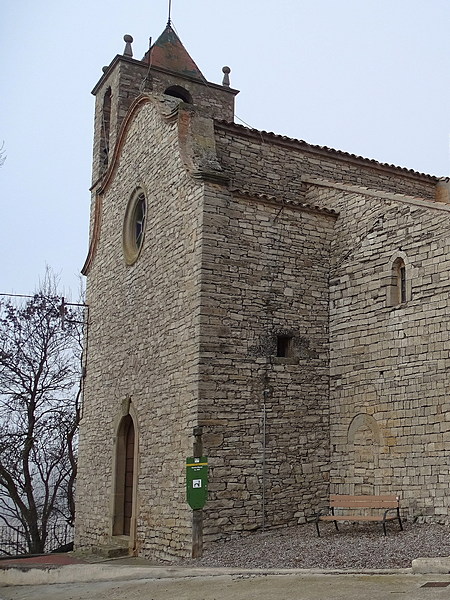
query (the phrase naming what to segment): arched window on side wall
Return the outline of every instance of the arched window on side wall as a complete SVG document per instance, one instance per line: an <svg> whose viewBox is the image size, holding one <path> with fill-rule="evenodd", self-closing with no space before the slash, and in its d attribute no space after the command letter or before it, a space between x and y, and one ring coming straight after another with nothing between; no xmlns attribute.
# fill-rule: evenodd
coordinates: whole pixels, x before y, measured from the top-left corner
<svg viewBox="0 0 450 600"><path fill-rule="evenodd" d="M390 306L397 306L406 303L410 298L410 283L408 280L408 274L406 265L402 257L397 257L392 263L390 288L389 292L389 302Z"/></svg>

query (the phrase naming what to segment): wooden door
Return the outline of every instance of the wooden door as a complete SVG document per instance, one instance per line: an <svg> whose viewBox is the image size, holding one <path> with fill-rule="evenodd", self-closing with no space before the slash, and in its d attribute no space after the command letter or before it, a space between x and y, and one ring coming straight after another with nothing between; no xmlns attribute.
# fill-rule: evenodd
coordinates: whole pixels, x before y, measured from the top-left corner
<svg viewBox="0 0 450 600"><path fill-rule="evenodd" d="M134 462L135 440L135 435L133 422L131 418L129 420L129 425L126 433L125 456L124 492L123 519L123 535L130 535L130 530L132 513L133 501L134 475Z"/></svg>

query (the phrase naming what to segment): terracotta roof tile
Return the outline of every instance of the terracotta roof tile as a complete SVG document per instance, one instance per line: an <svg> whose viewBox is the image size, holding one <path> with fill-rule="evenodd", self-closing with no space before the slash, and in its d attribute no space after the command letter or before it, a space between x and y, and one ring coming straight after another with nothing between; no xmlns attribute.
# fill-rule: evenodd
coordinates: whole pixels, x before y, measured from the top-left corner
<svg viewBox="0 0 450 600"><path fill-rule="evenodd" d="M168 24L163 32L147 53L142 60L148 62L150 57L152 66L159 67L187 76L205 81L205 79L199 68L187 52L178 36L169 24Z"/></svg>
<svg viewBox="0 0 450 600"><path fill-rule="evenodd" d="M416 176L425 177L434 181L438 181L439 177L428 174L419 172L405 167L401 167L391 164L380 162L374 159L367 158L354 154L324 146L311 144L305 141L283 135L277 134L263 130L259 130L234 123L223 121L218 124L241 131L250 132L263 138L265 136L276 141L285 141L289 143L293 143L299 146L303 149L317 152L323 152L334 155L338 155L344 159L346 158L366 162L376 166L398 170Z"/></svg>
<svg viewBox="0 0 450 600"><path fill-rule="evenodd" d="M245 190L238 188L231 188L231 192L237 195L249 198L258 199L265 201L276 202L285 206L294 206L301 209L317 212L325 213L329 215L336 216L339 214L337 211L323 207L293 200L278 197L273 195Z"/></svg>

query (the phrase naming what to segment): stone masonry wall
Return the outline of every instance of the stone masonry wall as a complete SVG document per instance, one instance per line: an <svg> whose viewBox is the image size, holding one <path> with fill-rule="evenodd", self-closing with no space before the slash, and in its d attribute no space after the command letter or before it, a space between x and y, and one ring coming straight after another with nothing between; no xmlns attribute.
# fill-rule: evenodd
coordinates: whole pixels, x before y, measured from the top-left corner
<svg viewBox="0 0 450 600"><path fill-rule="evenodd" d="M385 167L373 161L361 159L340 153L322 150L283 137L247 129L240 126L217 123L216 128L216 143L221 163L225 171L230 177L235 188L255 192L277 195L286 199L298 199L303 193L303 177L308 176L316 176L324 179L370 187L375 189L412 195L433 199L435 191L435 179L427 175L416 174L405 169Z"/></svg>
<svg viewBox="0 0 450 600"><path fill-rule="evenodd" d="M135 420L138 444L135 548L141 556L188 556L191 543L191 512L185 501L184 458L192 453L192 427L203 426L203 445L210 464L209 498L204 512L205 542L242 532L301 523L323 503L329 492L367 493L398 492L410 517L448 516L447 488L450 475L445 447L450 438L450 404L446 397L446 373L449 367L449 206L434 204L435 178L308 146L296 141L223 123L209 124L193 110L181 116L179 128L160 114L166 104L160 95L137 109L109 181L101 197L101 229L88 277L90 314L84 411L81 425L76 538L77 547L99 546L111 542L114 507L114 465L118 426L128 407ZM127 204L137 187L146 191L148 209L143 250L133 266L125 263L121 241ZM143 69L127 72L137 61L123 61L103 82L112 87L111 130L115 131L141 88L135 87ZM400 257L406 268L408 298L403 304L392 303L393 264ZM290 339L287 356L276 356L279 336ZM199 147L210 160L208 173L198 168ZM97 106L94 158L99 152L99 102ZM205 87L204 110L219 110L222 103L208 100ZM231 96L223 96L223 108L232 109ZM114 92L126 94L114 108ZM101 169L94 161L94 183ZM155 79L156 93L165 81Z"/></svg>
<svg viewBox="0 0 450 600"><path fill-rule="evenodd" d="M119 56L95 89L96 99L94 119L94 135L92 179L93 183L98 181L99 177L105 170L105 156L102 142L105 126L105 116L103 111L105 94L111 89L111 110L109 116L109 133L107 144L109 151L109 160L111 160L121 126L133 102L142 94L151 93L156 97L163 99L165 90L173 86L180 86L190 93L196 106L201 108L203 114L219 119L232 122L234 117L234 98L235 92L229 88L192 79L178 76L174 73L156 68L149 69L147 63Z"/></svg>
<svg viewBox="0 0 450 600"><path fill-rule="evenodd" d="M334 233L330 279L330 363L332 376L330 398L331 490L343 493L399 493L406 512L411 516L431 515L448 518L446 491L449 477L445 448L449 435L449 406L445 394L449 355L446 347L450 333L448 297L448 248L447 237L449 206L435 204L435 178L375 164L350 157L346 159L320 150L315 153L295 146L295 142L259 132L244 132L242 128L218 124L216 143L221 164L230 177L232 189L276 196L336 210L339 214ZM406 262L409 300L402 306L390 306L394 260L399 256ZM313 181L315 177L330 181L330 188L311 185L305 196L305 182ZM339 185L360 187L356 192L339 190ZM401 194L409 195L402 202Z"/></svg>
<svg viewBox="0 0 450 600"><path fill-rule="evenodd" d="M179 77L167 71L161 69L153 68L151 71L153 94L163 95L167 88L174 85L178 85L191 93L193 104L198 108L200 108L204 116L209 116L216 119L232 122L234 118L234 97L236 92L227 87L201 81L185 77Z"/></svg>
<svg viewBox="0 0 450 600"><path fill-rule="evenodd" d="M284 206L278 201L268 201L231 194L222 187L211 185L206 186L202 242L203 253L200 352L200 379L199 422L204 428L204 451L209 456L210 472L209 498L205 510L205 541L261 528L296 524L313 512L328 490L329 461L328 404L328 285L329 253L335 216L326 213ZM292 335L292 353L288 358L276 357L278 335Z"/></svg>
<svg viewBox="0 0 450 600"><path fill-rule="evenodd" d="M133 102L142 94L151 93L163 101L166 89L172 86L179 86L187 90L191 95L196 106L200 107L203 113L218 119L232 122L234 118L234 97L236 92L227 87L211 84L180 76L167 70L153 68L149 70L147 63L124 57L116 57L109 69L101 79L94 90L96 98L94 117L94 131L92 169L92 185L97 186L108 165L111 161L122 124ZM104 109L105 95L111 93L110 110L106 115ZM92 236L92 227L94 220L95 202L92 202L90 220Z"/></svg>
<svg viewBox="0 0 450 600"><path fill-rule="evenodd" d="M307 196L310 201L338 210L330 283L330 363L331 367L330 422L332 456L331 491L337 493L399 493L405 514L410 518L432 517L448 522L450 504L448 489L450 478L448 447L450 436L450 402L448 396L450 325L450 206L430 203L426 206L414 199L393 200L380 194L380 198L312 185ZM406 266L407 300L404 304L392 303L389 292L393 261L400 256Z"/></svg>
<svg viewBox="0 0 450 600"><path fill-rule="evenodd" d="M191 530L191 513L185 501L184 460L192 451L192 429L196 422L197 407L200 276L199 238L198 231L201 221L202 184L189 179L179 158L177 124L165 122L152 101L140 108L128 132L114 177L103 196L101 233L97 251L88 276L87 296L90 312L85 403L81 425L79 474L77 485L77 547L102 546L111 540L114 499L114 461L117 430L125 407L131 401L130 414L134 415L139 448L136 514L136 548L140 555L165 556L185 556L190 552ZM127 203L137 186L146 190L147 212L144 245L137 261L131 267L125 264L122 245L122 230Z"/></svg>
<svg viewBox="0 0 450 600"><path fill-rule="evenodd" d="M120 58L105 76L96 92L96 99L94 121L94 135L92 179L93 183L97 182L99 177L105 170L104 161L105 157L101 145L105 125L103 111L105 93L111 89L111 105L109 131L107 145L109 149L108 158L111 161L117 138L124 119L132 103L141 94L141 87L146 75L146 68L137 61Z"/></svg>

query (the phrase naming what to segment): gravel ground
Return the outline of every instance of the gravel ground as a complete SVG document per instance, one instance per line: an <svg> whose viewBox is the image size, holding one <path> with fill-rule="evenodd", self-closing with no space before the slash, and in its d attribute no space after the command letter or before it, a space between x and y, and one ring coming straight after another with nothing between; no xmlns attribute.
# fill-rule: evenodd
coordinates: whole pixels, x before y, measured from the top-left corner
<svg viewBox="0 0 450 600"><path fill-rule="evenodd" d="M388 535L384 538L380 524L364 524L346 523L340 525L340 532L336 531L332 523L321 523L321 538L317 537L314 523L262 533L257 533L223 542L216 542L209 545L201 559L185 561L178 563L184 565L215 567L263 568L377 569L409 568L413 559L421 557L429 557L450 556L450 528L442 525L404 523L404 532L399 531L396 523L388 526Z"/></svg>

